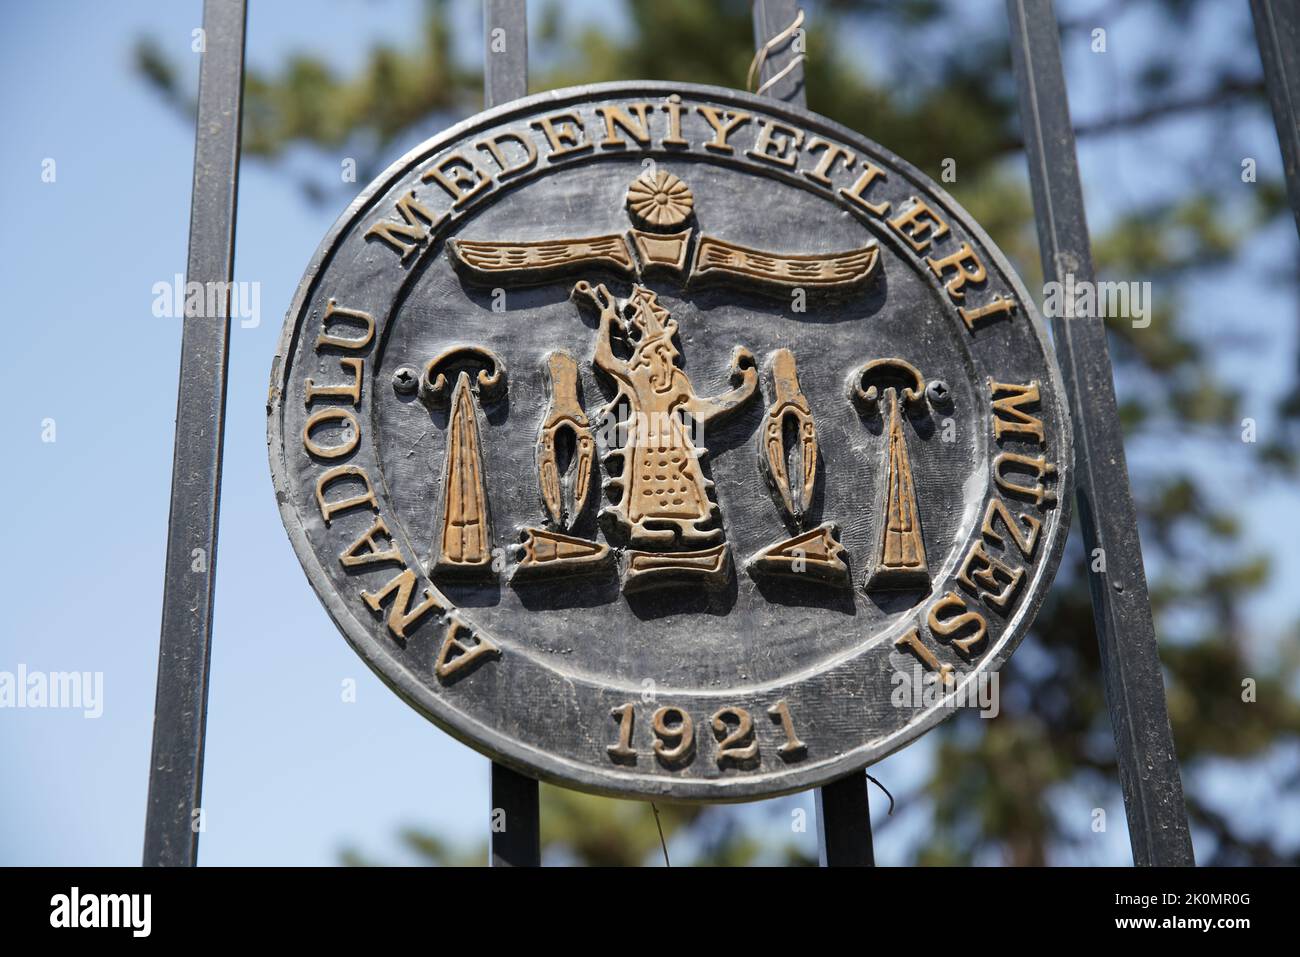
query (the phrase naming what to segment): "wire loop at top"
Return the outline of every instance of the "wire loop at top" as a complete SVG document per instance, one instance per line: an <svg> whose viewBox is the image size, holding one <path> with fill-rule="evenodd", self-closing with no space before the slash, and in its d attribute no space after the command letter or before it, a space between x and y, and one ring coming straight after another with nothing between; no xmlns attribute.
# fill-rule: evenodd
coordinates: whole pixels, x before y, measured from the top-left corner
<svg viewBox="0 0 1300 957"><path fill-rule="evenodd" d="M803 9L799 8L789 26L769 39L756 51L747 75L746 88L752 92L762 95L805 60L805 54L797 53L786 66L767 80L755 90L753 85L759 76L769 54L791 39L803 25L805 15Z"/></svg>

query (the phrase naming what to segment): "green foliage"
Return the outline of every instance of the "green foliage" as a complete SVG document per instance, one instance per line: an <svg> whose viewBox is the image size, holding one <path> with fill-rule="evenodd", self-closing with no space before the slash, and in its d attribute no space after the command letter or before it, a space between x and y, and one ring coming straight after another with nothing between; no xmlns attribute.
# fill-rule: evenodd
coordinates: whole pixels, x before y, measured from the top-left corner
<svg viewBox="0 0 1300 957"><path fill-rule="evenodd" d="M815 864L792 843L759 842L737 819L733 809L690 805L658 804L602 798L544 784L540 790L541 841L544 864L614 867L665 866L665 854L671 866L744 866L758 863L804 866ZM481 865L487 862L486 841L469 848L453 846L428 831L407 828L399 834L404 852L417 862L435 866ZM340 862L349 866L369 866L374 863L353 848L342 853ZM785 802L777 801L766 805L773 814L785 814Z"/></svg>

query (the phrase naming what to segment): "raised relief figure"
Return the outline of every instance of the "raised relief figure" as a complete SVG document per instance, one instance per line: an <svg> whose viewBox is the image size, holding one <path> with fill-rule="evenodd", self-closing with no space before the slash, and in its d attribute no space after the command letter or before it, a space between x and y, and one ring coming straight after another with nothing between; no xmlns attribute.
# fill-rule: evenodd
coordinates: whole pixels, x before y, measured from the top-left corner
<svg viewBox="0 0 1300 957"><path fill-rule="evenodd" d="M521 528L520 559L511 580L524 580L543 577L568 577L602 572L612 564L612 553L607 545L569 534L585 509L594 466L595 442L589 423L578 399L578 366L572 355L560 349L546 356L550 403L539 430L536 458L541 500L552 528Z"/></svg>
<svg viewBox="0 0 1300 957"><path fill-rule="evenodd" d="M498 355L481 346L459 346L445 350L427 364L420 386L420 395L425 404L433 408L448 407L448 423L440 509L439 540L432 564L433 575L445 578L494 579L490 514L479 427L474 406L474 395L483 403L495 402L506 394L506 370ZM456 377L454 388L449 384L452 376Z"/></svg>
<svg viewBox="0 0 1300 957"><path fill-rule="evenodd" d="M622 468L603 486L618 499L600 512L602 524L612 543L625 547L625 592L681 581L720 585L730 579L731 565L717 504L704 471L703 429L736 411L755 395L758 376L754 356L738 345L731 356L732 390L711 399L699 396L683 368L675 337L678 324L643 280L663 276L685 285L728 284L785 299L795 287L827 296L852 292L876 274L880 250L874 242L839 252L781 253L747 247L705 233L696 225L695 198L685 182L662 168L634 179L624 199L633 227L622 233L530 241L450 239L447 250L454 266L468 281L494 285L508 279L527 284L546 283L597 268L633 281L631 296L619 300L603 285L580 280L571 290L574 301L593 307L599 318L593 365L618 392L604 412L615 417L622 433L605 460ZM593 564L605 561L578 538L571 541L547 499L547 509L561 533L524 529L524 559L516 574L530 575L561 557L557 548L574 548ZM839 581L846 571L832 525L800 532L808 541L791 542L791 561L807 553L823 580ZM787 560L775 553L761 563L766 571ZM542 474L543 497L555 479ZM802 510L794 522L802 530Z"/></svg>
<svg viewBox="0 0 1300 957"><path fill-rule="evenodd" d="M774 575L840 586L849 585L849 572L844 560L845 549L839 542L839 530L834 522L825 522L810 530L806 530L814 494L818 460L817 431L810 406L799 385L794 354L789 349L778 349L769 357L768 368L772 384L773 399L764 417L758 440L759 464L783 520L795 533L792 537L772 544L750 557L745 567L755 576Z"/></svg>
<svg viewBox="0 0 1300 957"><path fill-rule="evenodd" d="M927 587L930 579L911 464L900 406L920 412L928 402L943 408L952 402L946 383L936 380L928 385L916 367L898 357L872 360L860 367L850 377L848 387L851 400L869 417L880 415L885 442L882 453L882 489L879 501L877 536L865 582L866 590L901 590Z"/></svg>
<svg viewBox="0 0 1300 957"><path fill-rule="evenodd" d="M624 200L634 227L622 233L536 241L479 241L456 238L447 242L452 265L471 281L487 284L510 278L533 285L598 267L625 278L673 277L689 286L725 284L742 285L746 290L786 299L794 287L829 296L852 292L874 276L879 264L879 248L874 241L856 249L825 253L794 254L751 248L704 233L695 226L695 201L692 191L679 177L661 169L641 175L632 183Z"/></svg>
<svg viewBox="0 0 1300 957"><path fill-rule="evenodd" d="M607 377L617 392L604 411L618 422L617 438L604 461L618 460L622 468L604 484L618 495L617 502L600 511L608 533L629 543L624 590L634 590L668 580L690 579L716 584L726 581L730 568L718 506L711 497L712 484L701 468L707 450L696 440L705 428L740 409L754 394L758 375L752 353L738 345L733 351L731 366L734 388L714 398L699 397L687 373L678 365L680 355L674 342L677 324L650 289L636 283L628 300L616 300L605 286L582 281L574 286L573 299L595 307L599 316L594 366ZM615 345L628 356L616 354Z"/></svg>

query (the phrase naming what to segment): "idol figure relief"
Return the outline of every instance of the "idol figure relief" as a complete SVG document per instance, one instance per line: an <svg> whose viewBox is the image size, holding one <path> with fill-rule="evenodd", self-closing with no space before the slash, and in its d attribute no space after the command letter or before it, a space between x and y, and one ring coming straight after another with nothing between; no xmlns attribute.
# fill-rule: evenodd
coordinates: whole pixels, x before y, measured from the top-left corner
<svg viewBox="0 0 1300 957"><path fill-rule="evenodd" d="M703 463L707 450L696 441L703 429L740 409L756 393L757 371L753 354L740 345L732 351L731 369L734 388L712 398L700 397L686 372L677 364L680 356L674 340L678 325L651 290L637 283L627 300L617 300L604 285L581 281L574 286L572 298L596 308L599 319L593 363L617 390L603 412L618 424L618 438L605 455L605 465L617 459L622 468L606 480L605 488L618 494L617 502L600 512L608 533L629 542L626 587L636 588L666 578L699 578L717 583L730 572L718 507L710 495L713 483L704 476ZM615 344L628 353L625 359L616 353Z"/></svg>

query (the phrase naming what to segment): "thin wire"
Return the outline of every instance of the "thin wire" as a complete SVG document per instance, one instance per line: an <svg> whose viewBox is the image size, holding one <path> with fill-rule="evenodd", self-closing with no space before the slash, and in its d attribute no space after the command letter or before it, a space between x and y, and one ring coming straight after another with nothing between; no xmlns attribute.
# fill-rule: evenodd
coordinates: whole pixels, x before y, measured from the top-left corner
<svg viewBox="0 0 1300 957"><path fill-rule="evenodd" d="M761 86L755 91L757 95L763 95L773 86L799 66L805 58L804 54L797 54L783 69L771 77Z"/></svg>
<svg viewBox="0 0 1300 957"><path fill-rule="evenodd" d="M785 76L796 66L806 59L805 54L801 53L796 54L789 64L754 91L754 86L769 53L773 52L796 33L804 23L804 10L799 8L791 24L779 33L773 36L756 51L747 76L746 88L759 94L764 93L772 85Z"/></svg>
<svg viewBox="0 0 1300 957"><path fill-rule="evenodd" d="M660 816L659 811L654 802L650 802L654 815L666 867L671 867L671 865L664 835L660 821Z"/></svg>
<svg viewBox="0 0 1300 957"><path fill-rule="evenodd" d="M868 773L866 773L866 778L884 792L889 799L889 807L887 812L887 816L892 816L895 804L894 798L891 792L878 780Z"/></svg>

